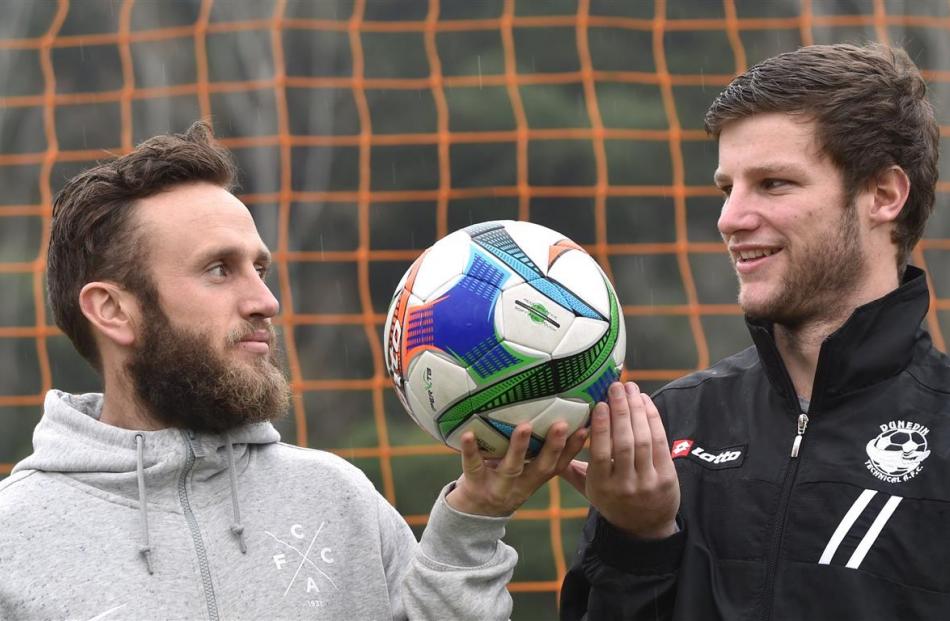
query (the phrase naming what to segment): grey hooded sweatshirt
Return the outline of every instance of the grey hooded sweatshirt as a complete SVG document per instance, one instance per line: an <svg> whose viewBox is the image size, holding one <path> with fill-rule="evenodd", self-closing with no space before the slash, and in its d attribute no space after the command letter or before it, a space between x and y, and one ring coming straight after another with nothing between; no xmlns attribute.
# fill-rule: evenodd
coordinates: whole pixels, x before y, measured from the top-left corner
<svg viewBox="0 0 950 621"><path fill-rule="evenodd" d="M196 434L175 429L143 432L122 429L99 422L101 394L72 395L53 390L47 395L44 416L34 433L34 454L16 465L10 477L0 483L0 619L330 619L350 621L396 619L508 619L512 606L506 588L518 555L500 540L507 520L461 514L444 503L445 489L436 502L421 541L417 543L407 524L358 469L332 454L284 444L270 423L253 424L224 435Z"/></svg>

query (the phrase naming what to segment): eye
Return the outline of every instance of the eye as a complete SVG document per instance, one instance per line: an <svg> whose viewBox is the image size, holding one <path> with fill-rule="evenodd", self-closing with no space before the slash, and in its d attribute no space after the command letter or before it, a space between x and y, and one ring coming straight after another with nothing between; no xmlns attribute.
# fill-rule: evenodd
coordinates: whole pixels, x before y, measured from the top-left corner
<svg viewBox="0 0 950 621"><path fill-rule="evenodd" d="M722 192L723 196L727 198L729 197L731 193L732 187L731 185L721 185L723 186L719 186L719 190Z"/></svg>
<svg viewBox="0 0 950 621"><path fill-rule="evenodd" d="M269 267L268 265L258 265L254 266L261 280L265 279L268 273Z"/></svg>
<svg viewBox="0 0 950 621"><path fill-rule="evenodd" d="M216 264L208 269L207 273L213 277L222 279L228 276L228 270L224 264Z"/></svg>
<svg viewBox="0 0 950 621"><path fill-rule="evenodd" d="M764 189L769 191L783 188L789 184L789 182L782 179L777 179L770 178L763 180L762 185Z"/></svg>

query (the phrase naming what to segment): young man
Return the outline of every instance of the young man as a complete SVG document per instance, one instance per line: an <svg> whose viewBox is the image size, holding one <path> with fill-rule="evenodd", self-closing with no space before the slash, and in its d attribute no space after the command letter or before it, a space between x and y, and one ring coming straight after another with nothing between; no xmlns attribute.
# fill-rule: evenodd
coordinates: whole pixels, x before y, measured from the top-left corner
<svg viewBox="0 0 950 621"><path fill-rule="evenodd" d="M660 389L654 402L631 385L614 384L608 405L599 405L593 419L590 465L576 462L566 475L593 504L578 555L562 591L562 619L837 620L946 619L950 604L950 537L946 534L950 494L950 363L920 327L930 302L924 273L906 263L933 207L939 134L920 74L903 51L881 46L809 46L765 61L736 78L714 102L706 115L706 129L719 143L719 164L714 178L725 197L718 225L739 279L739 299L755 346Z"/></svg>
<svg viewBox="0 0 950 621"><path fill-rule="evenodd" d="M0 487L0 619L144 619L148 618L507 619L512 607L506 587L518 555L500 541L508 517L537 487L568 465L585 440L583 432L568 438L560 425L538 458L525 467L530 426L517 429L509 452L495 468L485 467L471 435L463 439L463 476L439 496L421 542L360 471L331 454L281 444L270 421L285 412L289 385L278 366L272 322L279 305L263 281L271 259L247 209L230 191L236 172L229 154L213 142L208 125L197 123L183 135L153 137L129 154L86 171L70 181L55 200L48 261L49 296L57 323L104 379L104 394L71 395L51 390L34 437L35 453L17 465Z"/></svg>

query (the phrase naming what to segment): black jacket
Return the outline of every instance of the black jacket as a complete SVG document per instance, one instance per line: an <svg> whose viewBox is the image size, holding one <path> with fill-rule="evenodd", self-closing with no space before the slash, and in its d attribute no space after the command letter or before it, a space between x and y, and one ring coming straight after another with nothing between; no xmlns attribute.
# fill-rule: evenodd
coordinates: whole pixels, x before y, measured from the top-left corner
<svg viewBox="0 0 950 621"><path fill-rule="evenodd" d="M936 350L921 324L930 303L924 272L910 266L899 289L856 310L850 319L823 343L797 457L791 456L802 418L799 400L777 350L770 324L747 321L755 345L707 369L675 381L659 391L655 398L667 429L682 492L678 535L652 542L629 540L591 511L574 564L566 576L562 592L562 619L672 619L685 621L726 620L950 620L950 359Z"/></svg>

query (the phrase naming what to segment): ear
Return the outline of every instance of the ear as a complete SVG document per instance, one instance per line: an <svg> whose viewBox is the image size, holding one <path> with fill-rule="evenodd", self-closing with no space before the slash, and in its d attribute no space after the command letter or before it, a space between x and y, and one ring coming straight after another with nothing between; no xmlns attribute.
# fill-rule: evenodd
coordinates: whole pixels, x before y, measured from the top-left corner
<svg viewBox="0 0 950 621"><path fill-rule="evenodd" d="M128 347L135 341L135 325L138 309L134 296L114 283L108 282L89 282L80 290L79 303L81 311L97 332L117 345Z"/></svg>
<svg viewBox="0 0 950 621"><path fill-rule="evenodd" d="M897 218L907 199L910 188L910 182L908 176L900 166L893 165L872 178L870 189L873 201L869 214L873 225L877 225L891 223Z"/></svg>

